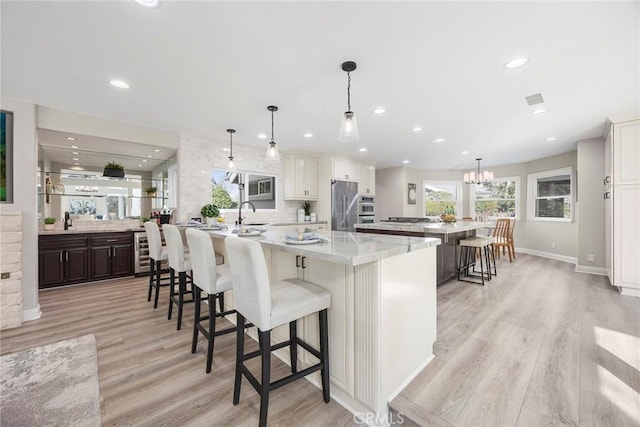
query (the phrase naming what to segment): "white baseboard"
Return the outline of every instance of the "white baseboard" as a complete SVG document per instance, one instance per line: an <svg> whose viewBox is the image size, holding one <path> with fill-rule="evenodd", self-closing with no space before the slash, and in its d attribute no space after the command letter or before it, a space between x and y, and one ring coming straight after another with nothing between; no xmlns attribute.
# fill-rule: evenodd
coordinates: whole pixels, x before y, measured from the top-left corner
<svg viewBox="0 0 640 427"><path fill-rule="evenodd" d="M38 319L42 316L41 315L40 305L38 304L35 308L26 310L23 310L23 321L29 321Z"/></svg>
<svg viewBox="0 0 640 427"><path fill-rule="evenodd" d="M574 264L577 264L577 258L558 254L554 253L545 252L531 249L523 248L515 248L517 253L523 253L543 257Z"/></svg>
<svg viewBox="0 0 640 427"><path fill-rule="evenodd" d="M605 276L607 276L606 268L602 267L598 267L588 266L576 264L575 271L580 273L584 273Z"/></svg>
<svg viewBox="0 0 640 427"><path fill-rule="evenodd" d="M409 375L405 381L401 384L393 391L391 393L388 397L388 403L389 403L398 396L403 389L420 374L420 373L436 356L432 354L429 358L422 363Z"/></svg>

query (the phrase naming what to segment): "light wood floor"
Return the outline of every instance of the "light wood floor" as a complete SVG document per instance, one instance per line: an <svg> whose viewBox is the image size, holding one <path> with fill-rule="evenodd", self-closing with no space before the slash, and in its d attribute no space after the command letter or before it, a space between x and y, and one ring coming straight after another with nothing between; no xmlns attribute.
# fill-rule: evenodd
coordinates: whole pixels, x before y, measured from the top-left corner
<svg viewBox="0 0 640 427"><path fill-rule="evenodd" d="M392 403L392 408L417 425L458 426L553 426L568 425L620 427L640 426L640 299L620 296L609 284L606 277L575 273L574 265L534 256L520 255L511 265L504 257L498 263L498 276L484 287L451 280L438 288L438 338L434 347L435 358L427 367Z"/></svg>
<svg viewBox="0 0 640 427"><path fill-rule="evenodd" d="M235 353L235 334L216 336L213 371L205 374L205 342L200 338L197 354L191 354L193 304L186 307L182 331L176 331L175 312L173 320L167 320L168 288L161 289L161 303L156 310L146 300L147 278L130 278L40 292L41 319L24 323L23 327L0 332L0 352L4 354L68 338L93 333L97 341L102 424L106 426L258 426L259 396L245 379L239 405L232 406ZM322 426L343 426L354 425L352 414L335 402L324 403L321 390L304 380L300 380L270 393L269 426L301 425ZM290 373L284 362L272 357L272 378L276 379ZM259 347L251 338L246 338L246 351L255 350ZM259 377L260 365L257 358L249 368ZM231 326L229 322L222 320L219 327Z"/></svg>
<svg viewBox="0 0 640 427"><path fill-rule="evenodd" d="M452 280L438 288L438 337L434 350L436 358L391 404L402 415L406 425L556 426L561 425L608 426L640 426L640 299L619 296L603 277L574 273L574 265L520 254L514 263L499 260L497 277L484 287ZM192 307L187 307L183 331L175 331L175 320L166 320L167 291L164 287L160 306L155 311L146 300L146 279L128 279L40 292L42 319L26 323L22 328L0 332L0 354L90 333L97 338L102 419L104 425L147 425L256 426L260 399L245 380L239 406L232 406L234 339L229 335L216 338L213 373L206 375L203 341L194 356L190 352ZM272 393L268 424L286 426L354 426L352 415L336 403L324 404L319 390L305 381L298 381ZM286 374L286 366L274 357L274 376ZM258 348L248 337L247 348Z"/></svg>

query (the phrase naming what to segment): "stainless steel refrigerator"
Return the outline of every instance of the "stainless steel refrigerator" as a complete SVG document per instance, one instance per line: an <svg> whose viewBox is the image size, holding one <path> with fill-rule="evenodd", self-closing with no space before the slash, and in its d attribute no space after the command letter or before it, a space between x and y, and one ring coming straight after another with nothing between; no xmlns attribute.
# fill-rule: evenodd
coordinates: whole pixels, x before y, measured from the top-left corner
<svg viewBox="0 0 640 427"><path fill-rule="evenodd" d="M332 180L332 230L337 231L355 231L355 225L357 221L358 183Z"/></svg>

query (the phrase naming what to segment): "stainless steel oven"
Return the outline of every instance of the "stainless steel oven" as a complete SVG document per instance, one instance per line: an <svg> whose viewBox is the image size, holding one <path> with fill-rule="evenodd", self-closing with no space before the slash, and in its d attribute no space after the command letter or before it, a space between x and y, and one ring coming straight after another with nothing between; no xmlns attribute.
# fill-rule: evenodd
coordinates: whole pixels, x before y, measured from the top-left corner
<svg viewBox="0 0 640 427"><path fill-rule="evenodd" d="M358 223L363 224L367 224L374 223L376 214L375 209L375 197L368 195L362 195L358 197L357 210L358 219Z"/></svg>

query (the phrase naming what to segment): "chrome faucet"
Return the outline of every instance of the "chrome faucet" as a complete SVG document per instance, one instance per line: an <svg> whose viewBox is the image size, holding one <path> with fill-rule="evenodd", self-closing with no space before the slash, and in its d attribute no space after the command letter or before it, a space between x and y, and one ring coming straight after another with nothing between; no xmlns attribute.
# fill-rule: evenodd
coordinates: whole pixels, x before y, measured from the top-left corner
<svg viewBox="0 0 640 427"><path fill-rule="evenodd" d="M238 225L238 226L242 224L243 217L241 215L242 209L242 205L247 204L251 206L253 210L254 213L255 211L255 206L249 201L245 201L239 204L239 214L237 222L236 220L236 225Z"/></svg>
<svg viewBox="0 0 640 427"><path fill-rule="evenodd" d="M70 215L68 211L66 211L64 217L64 230L68 230L68 228L72 226L72 220L70 219Z"/></svg>

